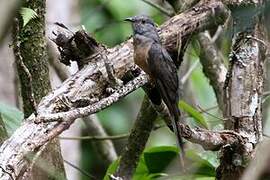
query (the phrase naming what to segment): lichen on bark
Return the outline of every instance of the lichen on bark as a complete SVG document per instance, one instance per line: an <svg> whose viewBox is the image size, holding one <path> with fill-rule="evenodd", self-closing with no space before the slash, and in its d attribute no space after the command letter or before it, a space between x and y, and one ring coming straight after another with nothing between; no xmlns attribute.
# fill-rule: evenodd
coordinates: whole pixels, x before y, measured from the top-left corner
<svg viewBox="0 0 270 180"><path fill-rule="evenodd" d="M45 17L46 1L42 0L23 0L23 6L32 9L37 13L37 17L32 19L24 26L22 17L18 15L13 26L13 36L15 60L18 74L20 81L20 88L22 99L24 116L27 117L35 111L36 102L40 102L42 98L51 91L51 88L49 76L47 49L45 33ZM53 175L47 172L38 162L47 162L53 168L65 177L65 174L61 152L58 139L53 141L45 145L44 151L39 154L37 161L33 162L33 168L27 167L25 168L31 168L22 175L23 179L37 179L41 180L52 179L57 179Z"/></svg>
<svg viewBox="0 0 270 180"><path fill-rule="evenodd" d="M45 95L49 93L51 89L49 75L48 61L46 41L45 34L45 2L47 1L41 0L31 0L27 1L24 1L24 6L28 8L32 9L36 12L38 16L36 18L32 19L23 27L22 24L22 19L20 22L20 26L18 35L19 45L19 50L22 57L23 62L28 69L32 77L32 84L35 101L39 102ZM23 71L19 66L18 68L18 73L21 81L20 85L22 90L21 92L23 101L23 106L25 117L27 117L34 112L31 107L31 103L28 96L26 91L23 89L27 89L27 77L24 76Z"/></svg>

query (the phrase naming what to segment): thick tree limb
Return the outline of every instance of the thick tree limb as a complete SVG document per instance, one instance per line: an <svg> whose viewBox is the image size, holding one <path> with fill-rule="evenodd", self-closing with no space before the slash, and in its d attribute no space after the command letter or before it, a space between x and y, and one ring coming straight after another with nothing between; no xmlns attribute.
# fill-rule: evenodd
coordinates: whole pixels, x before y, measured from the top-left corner
<svg viewBox="0 0 270 180"><path fill-rule="evenodd" d="M113 143L109 138L105 139L103 138L103 141L100 141L92 142L97 153L99 154L106 164L108 166L115 160L117 159L117 155ZM92 114L91 116L87 116L81 119L84 121L84 122L86 126L88 134L93 138L91 139L95 139L95 137L105 137L108 136L98 119L96 115ZM57 59L53 52L54 52L51 46L49 45L48 44L48 48L50 51L51 55L49 59L50 65L54 68L56 73L61 80L62 81L66 80L69 76L69 75L63 64L57 61Z"/></svg>
<svg viewBox="0 0 270 180"><path fill-rule="evenodd" d="M182 137L183 137L189 141L194 143L199 144L206 150L214 150L212 151L220 150L220 148L226 145L231 145L243 142L244 138L240 135L233 131L211 131L203 129L198 128L196 129L192 129L187 125L178 125L181 127L182 133L181 132Z"/></svg>
<svg viewBox="0 0 270 180"><path fill-rule="evenodd" d="M222 0L223 3L227 5L234 6L240 6L251 5L256 4L259 2L256 0Z"/></svg>
<svg viewBox="0 0 270 180"><path fill-rule="evenodd" d="M56 136L69 127L76 118L88 115L101 110L133 90L140 87L148 81L147 76L142 74L118 90L114 93L107 97L104 93L108 84L104 63L104 57L107 57L114 67L116 77L122 78L127 71L133 66L133 60L132 55L133 51L132 39L120 45L94 55L87 59L92 62L73 76L64 82L62 86L45 97L38 106L37 111L39 115L36 119L33 114L26 121L0 148L0 166L12 174L13 177L16 177L24 171L28 164L24 158L28 153L37 151L44 144ZM210 2L201 4L182 14L175 16L163 24L160 29L162 39L167 49L171 51L177 51L177 44L179 35L184 39L197 32L214 27L224 22L228 13L222 3L218 2ZM61 122L43 123L36 124L32 122L38 120L48 120L43 118L66 120ZM11 178L8 174L1 171L0 178L4 180ZM81 103L83 98L90 98L90 102L81 106L75 106ZM93 103L94 100L99 102Z"/></svg>
<svg viewBox="0 0 270 180"><path fill-rule="evenodd" d="M254 149L256 145L262 138L262 103L263 79L264 70L263 72L264 55L265 51L261 43L253 39L248 38L248 36L253 36L260 39L261 35L262 29L259 30L259 25L251 31L240 32L236 35L231 54L231 61L225 83L224 93L225 107L224 116L228 119L225 122L225 128L231 130L238 132L241 136L245 137L246 141L235 146L231 146L230 148L222 148L221 163L217 171L217 179L225 180L226 179L240 179L241 176L248 162L254 155Z"/></svg>
<svg viewBox="0 0 270 180"><path fill-rule="evenodd" d="M209 33L206 32L198 34L198 38L199 42L203 50L201 51L200 60L200 61L202 65L204 74L208 77L210 81L210 85L213 87L217 100L220 109L223 110L223 103L224 105L223 96L223 86L225 81L227 70L225 66L217 48L213 42L212 44L209 34Z"/></svg>

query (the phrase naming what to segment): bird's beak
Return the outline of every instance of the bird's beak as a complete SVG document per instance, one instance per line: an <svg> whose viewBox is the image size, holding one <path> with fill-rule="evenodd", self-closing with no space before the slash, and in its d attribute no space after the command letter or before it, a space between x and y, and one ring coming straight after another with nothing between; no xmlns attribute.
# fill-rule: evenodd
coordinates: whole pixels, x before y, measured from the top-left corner
<svg viewBox="0 0 270 180"><path fill-rule="evenodd" d="M124 19L124 21L129 22L134 22L134 19L131 17Z"/></svg>

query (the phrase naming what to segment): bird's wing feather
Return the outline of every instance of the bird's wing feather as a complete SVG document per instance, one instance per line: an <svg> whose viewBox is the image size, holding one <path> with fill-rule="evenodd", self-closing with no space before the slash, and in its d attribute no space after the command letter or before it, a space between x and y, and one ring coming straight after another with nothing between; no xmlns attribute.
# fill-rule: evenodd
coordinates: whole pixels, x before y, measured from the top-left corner
<svg viewBox="0 0 270 180"><path fill-rule="evenodd" d="M162 98L167 106L171 106L169 105L177 103L179 97L178 96L178 80L177 71L176 67L167 51L159 44L155 43L153 43L149 51L148 56L148 62L150 70L152 75L156 80L157 85L159 86L158 88L162 97ZM172 108L168 107L171 112Z"/></svg>
<svg viewBox="0 0 270 180"><path fill-rule="evenodd" d="M179 83L178 79L176 66L166 50L159 44L153 43L149 51L148 56L148 62L150 70L150 71L156 82L157 88L158 89L163 100L167 106L173 119L171 120L174 132L177 138L177 143L182 152L180 156L182 167L184 167L183 162L184 151L184 147L183 140L181 136L181 131L177 124L178 120L179 120L180 112L178 108L178 87Z"/></svg>

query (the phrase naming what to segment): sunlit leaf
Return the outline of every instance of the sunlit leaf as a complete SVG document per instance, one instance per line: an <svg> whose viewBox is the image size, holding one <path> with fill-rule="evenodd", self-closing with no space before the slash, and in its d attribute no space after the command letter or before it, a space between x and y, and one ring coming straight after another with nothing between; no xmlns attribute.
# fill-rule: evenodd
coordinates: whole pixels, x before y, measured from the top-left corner
<svg viewBox="0 0 270 180"><path fill-rule="evenodd" d="M188 113L189 115L195 119L196 123L208 129L208 126L206 121L199 111L198 111L194 108L185 102L181 100L179 103L179 107L184 111Z"/></svg>
<svg viewBox="0 0 270 180"><path fill-rule="evenodd" d="M115 160L110 166L109 166L103 179L104 180L110 180L110 176L115 173L119 165L120 161L120 159Z"/></svg>
<svg viewBox="0 0 270 180"><path fill-rule="evenodd" d="M38 17L37 13L32 9L30 8L22 7L20 11L21 17L22 15L23 23L23 27L32 19L34 19Z"/></svg>
<svg viewBox="0 0 270 180"><path fill-rule="evenodd" d="M5 124L7 132L9 136L19 127L23 119L23 113L17 109L11 106L1 103L0 104L0 110L1 116Z"/></svg>

